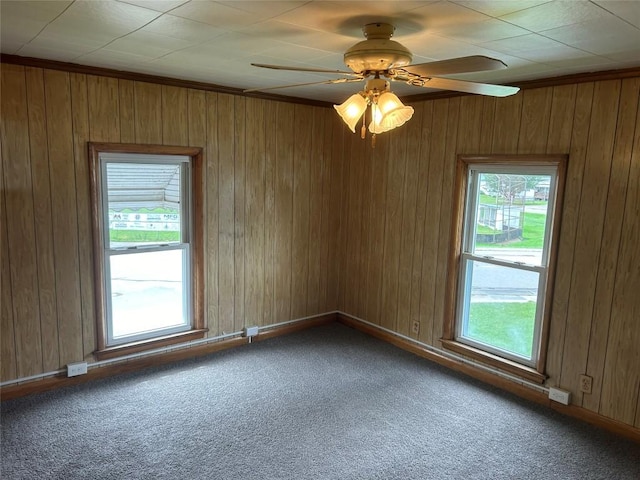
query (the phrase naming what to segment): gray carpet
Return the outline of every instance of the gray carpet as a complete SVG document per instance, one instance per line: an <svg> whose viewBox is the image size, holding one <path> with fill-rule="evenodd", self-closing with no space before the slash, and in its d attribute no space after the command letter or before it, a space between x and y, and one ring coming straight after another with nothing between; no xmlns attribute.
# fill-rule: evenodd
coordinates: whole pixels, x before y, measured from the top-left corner
<svg viewBox="0 0 640 480"><path fill-rule="evenodd" d="M482 384L344 326L332 324L196 359L2 403L2 479L13 479L628 479L640 479L640 449L639 445Z"/></svg>

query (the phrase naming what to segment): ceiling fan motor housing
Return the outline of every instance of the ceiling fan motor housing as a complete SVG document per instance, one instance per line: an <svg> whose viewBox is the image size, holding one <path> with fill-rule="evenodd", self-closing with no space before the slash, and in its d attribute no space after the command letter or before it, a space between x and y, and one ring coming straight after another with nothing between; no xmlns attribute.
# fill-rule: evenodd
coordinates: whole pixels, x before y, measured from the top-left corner
<svg viewBox="0 0 640 480"><path fill-rule="evenodd" d="M361 73L367 71L383 71L395 68L400 68L411 63L412 59L412 54L408 49L399 43L390 39L395 28L392 25L383 23L374 23L363 26L363 30L364 34L367 39L354 45L347 50L344 55L344 64L356 73Z"/></svg>

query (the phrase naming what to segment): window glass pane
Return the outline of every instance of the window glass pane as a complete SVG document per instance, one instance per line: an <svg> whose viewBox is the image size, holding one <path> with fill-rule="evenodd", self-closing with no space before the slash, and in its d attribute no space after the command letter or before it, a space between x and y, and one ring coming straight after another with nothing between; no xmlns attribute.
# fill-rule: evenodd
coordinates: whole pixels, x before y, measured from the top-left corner
<svg viewBox="0 0 640 480"><path fill-rule="evenodd" d="M485 173L478 174L477 194L474 214L475 220L475 232L469 242L468 252L478 255L534 265L545 265L547 260L543 258L546 225L548 212L549 189L552 177L548 175Z"/></svg>
<svg viewBox="0 0 640 480"><path fill-rule="evenodd" d="M461 336L470 340L529 359L532 358L539 279L539 273L510 267L496 265L479 261L467 260L467 286Z"/></svg>
<svg viewBox="0 0 640 480"><path fill-rule="evenodd" d="M111 301L112 335L113 339L169 328L189 325L183 274L186 251L182 249L154 252L132 253L110 256L110 267L111 277L110 281Z"/></svg>
<svg viewBox="0 0 640 480"><path fill-rule="evenodd" d="M181 241L181 210L180 206L181 166L176 164L124 163L110 162L106 165L107 175L108 229L109 248L127 247L135 245L176 243Z"/></svg>

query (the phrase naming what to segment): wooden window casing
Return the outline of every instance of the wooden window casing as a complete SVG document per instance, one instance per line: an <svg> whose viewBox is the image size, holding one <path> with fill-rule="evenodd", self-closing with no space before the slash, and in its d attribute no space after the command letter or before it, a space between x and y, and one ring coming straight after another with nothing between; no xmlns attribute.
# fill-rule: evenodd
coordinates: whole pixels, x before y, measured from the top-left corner
<svg viewBox="0 0 640 480"><path fill-rule="evenodd" d="M459 155L457 159L451 227L451 245L448 263L448 270L442 347L537 383L544 383L546 358L549 332L549 324L558 247L562 204L568 157L567 155L548 155ZM538 345L533 345L537 350L535 357L535 365L529 366L500 356L466 344L456 340L456 324L462 253L469 166L482 164L504 166L516 165L539 166L555 166L557 170L556 176L557 186L553 211L549 213L553 216L550 234L551 242L548 254L548 263L542 320Z"/></svg>
<svg viewBox="0 0 640 480"><path fill-rule="evenodd" d="M203 170L202 148L194 147L166 146L110 143L89 143L91 202L93 237L96 327L97 347L94 353L99 360L121 356L170 345L203 338L207 330L204 325L204 271L203 248ZM188 330L115 345L109 345L107 339L107 298L106 298L104 241L105 229L102 205L102 177L100 163L100 153L114 153L153 155L173 155L188 156L191 170L190 195L190 276L191 325Z"/></svg>

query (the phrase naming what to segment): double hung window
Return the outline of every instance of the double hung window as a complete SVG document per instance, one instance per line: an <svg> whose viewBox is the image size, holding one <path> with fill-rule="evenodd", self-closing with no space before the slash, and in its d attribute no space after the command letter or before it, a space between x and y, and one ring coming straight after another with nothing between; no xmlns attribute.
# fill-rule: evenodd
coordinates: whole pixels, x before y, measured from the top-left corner
<svg viewBox="0 0 640 480"><path fill-rule="evenodd" d="M177 147L159 153L137 152L143 148L132 146L115 146L104 148L98 144L92 144L92 181L94 205L94 237L97 278L98 356L122 354L188 339L184 336L202 333L200 236L197 226L201 220L199 175L199 150Z"/></svg>
<svg viewBox="0 0 640 480"><path fill-rule="evenodd" d="M559 185L563 183L564 157L555 156L473 157L461 156L458 168L458 216L455 220L454 237L455 246L451 287L454 292L451 299L450 315L445 326L444 346L486 360L537 381L543 381L544 359L556 238L558 226Z"/></svg>

